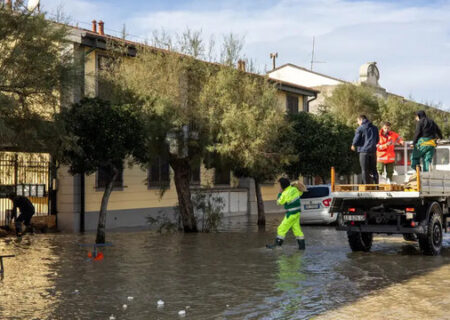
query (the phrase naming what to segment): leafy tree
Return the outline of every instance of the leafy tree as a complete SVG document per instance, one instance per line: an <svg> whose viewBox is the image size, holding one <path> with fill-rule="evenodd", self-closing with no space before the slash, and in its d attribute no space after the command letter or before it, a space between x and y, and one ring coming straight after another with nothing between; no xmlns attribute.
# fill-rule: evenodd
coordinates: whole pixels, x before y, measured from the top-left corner
<svg viewBox="0 0 450 320"><path fill-rule="evenodd" d="M101 203L96 239L96 243L104 243L107 209L109 198L113 189L114 182L124 166L124 161L133 154L142 152L138 148L145 135L144 128L135 109L128 105L112 105L108 102L99 99L85 98L78 103L73 105L69 108L64 108L58 118L65 130L65 134L62 138L64 152L60 158L61 163L70 165L70 173L75 174L91 174L96 172L101 166L107 174L106 184Z"/></svg>
<svg viewBox="0 0 450 320"><path fill-rule="evenodd" d="M379 101L373 90L368 86L363 85L359 86L351 84L341 84L334 89L331 96L327 97L324 104L321 109L324 112L330 112L335 118L335 119L352 127L356 127L356 117L360 114L365 114L371 121L376 122L380 121Z"/></svg>
<svg viewBox="0 0 450 320"><path fill-rule="evenodd" d="M264 78L247 74L231 68L224 68L209 79L202 93L201 100L209 114L212 144L209 148L210 151L218 154L229 161L232 165L233 172L238 176L250 177L254 179L256 192L258 211L258 225L265 225L264 206L261 191L261 183L274 180L281 172L285 163L289 160L288 148L279 135L286 131L288 127L284 112L278 108L276 89Z"/></svg>
<svg viewBox="0 0 450 320"><path fill-rule="evenodd" d="M14 7L0 6L0 144L12 147L18 147L22 150L46 149L45 141L40 137L47 124L42 120L52 120L60 104L62 96L60 92L65 92L70 87L74 69L70 50L66 50L68 30L63 26L48 21L43 14L36 14L28 11L21 0L14 2Z"/></svg>
<svg viewBox="0 0 450 320"><path fill-rule="evenodd" d="M209 134L207 113L199 102L199 98L203 85L209 74L211 65L189 56L144 47L140 47L138 57L130 59L120 57L116 59L111 70L107 70L103 76L115 89L110 92L114 94L109 98L115 101L125 101L138 105L146 119L147 129L155 133L142 140L145 150L142 154L136 155L136 159L145 166L149 165L154 157L169 147L169 163L173 171L184 231L189 232L197 232L197 225L192 203L190 187L191 167L204 157L210 136ZM183 38L183 44L187 46L191 43L195 43L195 49L192 53L201 51L197 33L192 33ZM188 40L189 35L194 39Z"/></svg>
<svg viewBox="0 0 450 320"><path fill-rule="evenodd" d="M292 176L320 176L324 182L330 175L330 169L333 165L339 173L345 175L351 174L357 172L359 168L357 158L349 147L354 134L354 129L338 121L330 114L320 115L316 115L304 112L291 116L292 130L289 134L294 151L298 156L298 160L293 162L286 168L286 172Z"/></svg>
<svg viewBox="0 0 450 320"><path fill-rule="evenodd" d="M406 101L399 97L394 96L390 96L386 99L380 100L380 116L383 121L389 121L393 130L399 133L404 139L411 140L414 134L416 123L414 120L414 112L415 112L421 109L420 105L411 101Z"/></svg>

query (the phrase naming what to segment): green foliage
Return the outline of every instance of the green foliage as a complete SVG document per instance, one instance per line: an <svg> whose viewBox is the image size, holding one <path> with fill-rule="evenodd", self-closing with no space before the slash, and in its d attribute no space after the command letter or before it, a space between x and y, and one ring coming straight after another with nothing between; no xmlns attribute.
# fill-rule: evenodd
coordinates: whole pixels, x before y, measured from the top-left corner
<svg viewBox="0 0 450 320"><path fill-rule="evenodd" d="M330 177L330 168L334 166L337 172L344 175L358 172L359 168L358 166L357 157L354 152L350 151L350 145L354 134L354 130L346 125L336 120L330 114L322 115L316 115L308 113L301 113L291 116L292 126L292 131L289 132L289 137L299 159L287 166L286 171L290 176L297 177L300 175L305 176L318 176L325 178Z"/></svg>
<svg viewBox="0 0 450 320"><path fill-rule="evenodd" d="M80 173L92 174L101 166L108 168L119 170L123 168L123 163L125 159L135 153L139 153L140 142L144 137L144 131L136 110L131 105L112 105L108 102L98 99L84 98L80 102L62 110L59 119L63 124L65 130L65 134L62 139L64 152L62 153L61 162L70 165L70 169L73 174Z"/></svg>
<svg viewBox="0 0 450 320"><path fill-rule="evenodd" d="M367 86L358 86L351 84L341 84L334 89L332 95L326 98L325 103L322 107L322 111L332 113L335 119L352 127L356 127L357 125L356 117L360 114L364 114L372 121L376 123L380 120L379 102L373 90Z"/></svg>
<svg viewBox="0 0 450 320"><path fill-rule="evenodd" d="M215 195L211 192L202 192L200 191L193 194L192 202L198 219L201 223L201 231L206 232L217 232L220 225L222 221L223 215L222 211L225 206L221 197Z"/></svg>
<svg viewBox="0 0 450 320"><path fill-rule="evenodd" d="M283 164L288 161L287 153L288 147L280 138L280 134L289 128L283 111L279 110L275 88L266 79L249 75L231 68L224 68L210 78L202 93L201 101L209 115L210 127L210 133L213 144L208 147L210 151L216 153L231 162L234 171L237 175L252 177L262 182L273 178L282 171Z"/></svg>
<svg viewBox="0 0 450 320"><path fill-rule="evenodd" d="M330 113L339 121L352 127L356 127L356 117L360 114L364 114L376 125L380 127L383 121L389 121L392 125L392 130L397 131L405 140L412 140L416 125L414 113L419 110L425 110L428 116L434 120L440 127L443 133L444 137L448 137L450 133L450 128L447 121L449 113L441 110L434 106L428 106L390 94L386 98L378 96L375 91L369 87L350 84L342 84L335 88L331 96L326 98L324 105L321 106L322 113Z"/></svg>
<svg viewBox="0 0 450 320"><path fill-rule="evenodd" d="M416 122L414 113L419 110L424 108L418 104L411 101L406 101L401 98L393 96L390 96L386 99L380 99L380 110L381 118L385 121L389 121L393 130L401 135L404 139L408 140L412 140L415 130Z"/></svg>
<svg viewBox="0 0 450 320"><path fill-rule="evenodd" d="M0 8L0 120L0 141L1 145L17 146L24 150L44 147L44 142L40 140L40 134L43 127L38 124L39 119L51 120L59 106L61 98L60 92L63 92L69 88L75 71L70 50L66 46L67 29L62 25L58 25L49 21L41 14L32 14L25 9L21 1L16 1L13 11L2 6ZM22 122L36 124L26 128L29 134L24 136L21 131L24 127Z"/></svg>

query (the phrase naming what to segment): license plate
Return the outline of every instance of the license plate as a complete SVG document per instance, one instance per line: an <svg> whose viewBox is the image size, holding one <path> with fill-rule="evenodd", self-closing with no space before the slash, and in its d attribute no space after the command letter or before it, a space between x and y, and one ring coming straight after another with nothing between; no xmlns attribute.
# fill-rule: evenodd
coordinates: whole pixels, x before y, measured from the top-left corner
<svg viewBox="0 0 450 320"><path fill-rule="evenodd" d="M367 218L363 215L345 215L343 216L344 220L345 221L363 221Z"/></svg>
<svg viewBox="0 0 450 320"><path fill-rule="evenodd" d="M305 210L318 209L320 208L320 205L318 204L309 204L304 206Z"/></svg>

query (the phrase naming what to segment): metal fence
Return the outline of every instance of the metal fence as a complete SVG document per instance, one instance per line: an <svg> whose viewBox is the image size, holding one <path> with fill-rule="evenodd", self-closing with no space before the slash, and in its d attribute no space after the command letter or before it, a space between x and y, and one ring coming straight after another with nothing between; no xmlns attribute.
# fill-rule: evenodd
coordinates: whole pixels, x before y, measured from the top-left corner
<svg viewBox="0 0 450 320"><path fill-rule="evenodd" d="M24 153L0 152L0 226L8 225L12 207L12 201L7 198L7 193L14 192L18 195L23 195L29 198L35 207L35 216L44 216L49 215L50 211L49 193L51 189L50 158L49 154L35 153Z"/></svg>

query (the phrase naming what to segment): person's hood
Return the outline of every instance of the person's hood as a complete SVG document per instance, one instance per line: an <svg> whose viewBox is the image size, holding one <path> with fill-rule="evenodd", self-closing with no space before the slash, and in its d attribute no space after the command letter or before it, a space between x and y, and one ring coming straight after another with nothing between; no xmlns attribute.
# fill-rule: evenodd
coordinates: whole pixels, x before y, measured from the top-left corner
<svg viewBox="0 0 450 320"><path fill-rule="evenodd" d="M421 110L419 111L417 111L416 114L419 118L420 119L426 118L427 117L425 111Z"/></svg>

